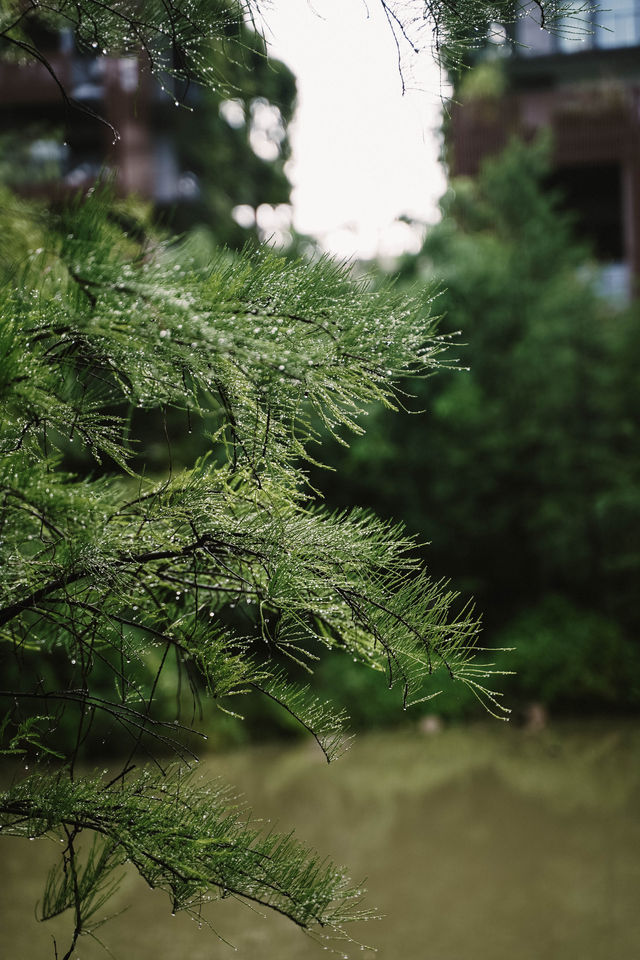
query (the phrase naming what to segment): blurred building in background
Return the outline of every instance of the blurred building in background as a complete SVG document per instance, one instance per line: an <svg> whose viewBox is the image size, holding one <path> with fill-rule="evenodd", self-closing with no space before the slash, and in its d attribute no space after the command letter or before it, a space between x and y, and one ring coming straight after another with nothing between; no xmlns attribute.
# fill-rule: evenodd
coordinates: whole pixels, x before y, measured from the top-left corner
<svg viewBox="0 0 640 960"><path fill-rule="evenodd" d="M72 31L47 29L34 21L29 24L29 41L39 56L17 60L11 46L0 52L0 181L24 196L53 200L88 188L104 175L113 178L117 192L147 200L161 221L180 233L197 225L204 226L215 243L239 248L251 234L285 247L291 240L290 184L284 169L289 155L287 128L293 112L296 93L295 77L277 58L266 58L263 38L238 21L245 62L228 64L214 46L207 50L211 65L224 67L223 80L215 90L177 80L166 72L151 71L147 57L141 55L108 56L96 46L79 46Z"/></svg>
<svg viewBox="0 0 640 960"><path fill-rule="evenodd" d="M547 128L552 138L554 172L551 186L559 187L575 217L579 234L588 240L601 266L599 281L602 293L614 300L627 300L640 280L640 0L603 0L599 12L578 12L574 19L565 18L551 33L539 28L542 7L536 4L508 32L496 25L490 46L502 66L505 85L498 95L478 95L453 107L449 135L449 161L453 175L476 175L483 158L500 152L514 134L528 140Z"/></svg>
<svg viewBox="0 0 640 960"><path fill-rule="evenodd" d="M166 116L174 104L170 77L164 87L151 76L142 57L129 56L118 58L78 50L71 30L44 32L35 39L44 59L41 63L22 63L0 60L0 133L8 137L20 131L21 143L5 145L5 160L11 163L12 186L29 195L50 195L89 186L106 169L114 172L118 189L124 193L134 193L161 206L174 203L186 196L190 200L198 189L197 179L179 168L174 142L162 130L167 127Z"/></svg>

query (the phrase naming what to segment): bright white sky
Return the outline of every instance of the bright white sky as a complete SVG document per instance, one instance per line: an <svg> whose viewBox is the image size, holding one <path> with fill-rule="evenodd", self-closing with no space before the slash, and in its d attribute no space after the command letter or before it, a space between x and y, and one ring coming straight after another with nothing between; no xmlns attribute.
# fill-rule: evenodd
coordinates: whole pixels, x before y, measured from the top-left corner
<svg viewBox="0 0 640 960"><path fill-rule="evenodd" d="M444 188L444 175L437 161L439 146L435 129L439 125L442 81L437 67L427 52L416 58L406 79L409 88L403 97L394 40L377 0L331 0L286 0L270 0L266 15L271 51L294 71L298 84L298 109L290 131L293 153L288 173L293 186L294 225L299 231L316 236L327 250L341 257L393 256L419 245L418 233L396 219L402 214L431 223L437 218L436 203Z"/></svg>

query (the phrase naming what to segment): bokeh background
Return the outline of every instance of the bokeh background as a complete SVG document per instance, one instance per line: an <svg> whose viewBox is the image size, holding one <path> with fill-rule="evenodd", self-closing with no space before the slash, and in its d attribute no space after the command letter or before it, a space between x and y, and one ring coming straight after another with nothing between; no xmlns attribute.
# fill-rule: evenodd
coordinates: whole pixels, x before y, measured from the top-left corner
<svg viewBox="0 0 640 960"><path fill-rule="evenodd" d="M355 932L366 950L374 943L384 958L601 960L640 953L637 895L640 888L640 617L637 600L640 565L640 313L640 0L608 0L607 9L565 21L553 36L538 29L535 7L514 25L487 24L486 36L453 75L412 65L411 111L388 109L400 95L395 58L384 23L352 3L347 15L327 1L312 57L299 57L309 39L284 0L274 4L273 51L251 39L249 63L230 67L215 48L209 55L227 75L226 93L176 88L170 78L151 79L143 57L116 58L78 47L69 31L32 37L63 78L73 99L103 120L65 104L44 67L0 59L0 232L11 237L21 200L55 206L109 176L132 209L145 209L159 231L185 234L189 256L204 261L215 249L266 241L291 256L349 255L356 274L432 288L443 335L451 336L450 369L406 389L406 411L369 410L366 433L346 447L325 441L326 470L313 469L310 480L336 510L356 504L405 523L435 578L449 578L463 605L473 600L484 621L482 657L506 672L499 686L512 712L508 726L488 718L467 688L445 687L437 698L406 713L381 676L336 655L320 663L312 684L348 712L359 735L352 750L329 771L277 707L247 704L245 722L206 711L202 722L212 746L204 764L245 791L256 815L289 827L369 881L370 899L387 917ZM104 941L119 957L225 957L230 947L199 930L127 874L114 908L126 911L105 928ZM6 956L48 956L50 931L31 919L47 865L55 854L48 844L4 840L0 938ZM220 904L209 919L241 957L320 957L322 948L285 923L232 904ZM190 463L206 442L179 420L168 421L174 464ZM300 65L299 89L324 89L347 110L313 114L318 96L296 99L297 77L287 64ZM337 80L324 41L334 29L351 69L351 86ZM146 444L144 459L159 476L166 468L166 446ZM119 744L97 740L89 764L113 762ZM372 167L381 172L368 183L361 210L344 206ZM377 109L362 106L373 91L365 71L373 65L386 79L373 89ZM334 222L314 224L310 195L319 210L336 210ZM338 135L364 114L356 146ZM384 125L388 114L405 124L402 134ZM80 956L101 956L99 944L85 944ZM133 425L143 442L152 425L141 420ZM69 453L70 469L90 469Z"/></svg>

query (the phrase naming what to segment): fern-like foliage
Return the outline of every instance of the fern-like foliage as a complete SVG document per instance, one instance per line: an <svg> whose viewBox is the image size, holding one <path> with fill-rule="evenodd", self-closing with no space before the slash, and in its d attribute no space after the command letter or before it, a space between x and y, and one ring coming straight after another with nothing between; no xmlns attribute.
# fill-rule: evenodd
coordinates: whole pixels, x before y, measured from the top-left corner
<svg viewBox="0 0 640 960"><path fill-rule="evenodd" d="M44 214L4 196L0 273L0 559L1 749L11 756L35 755L36 771L0 793L0 834L59 837L63 843L60 867L47 879L42 918L73 911L73 933L64 960L70 960L80 935L93 933L123 864L131 862L149 884L168 891L174 908L197 914L209 899L230 894L271 907L310 931L341 933L343 923L360 915L359 894L338 870L288 836L260 832L220 785L202 786L185 771L194 758L195 727L169 719L163 697L168 683L190 688L195 706L203 692L224 710L239 714L248 695L275 701L313 735L329 761L345 746L344 719L299 682L326 649L352 656L402 688L405 706L435 695L443 673L470 685L494 713L501 709L472 664L477 623L470 611L456 612L456 597L421 568L412 538L361 510L331 515L319 502L304 473L326 431L345 443L373 402L400 406L404 378L434 373L448 343L436 333L431 290L409 297L353 279L346 268L325 260L293 263L263 249L220 255L205 269L193 265L179 242L160 241L105 193L83 198L66 210ZM72 28L81 44L123 54L144 52L154 69L215 84L199 51L208 43L234 44L244 5L203 0L123 3L5 0L0 5L0 35L7 48L54 68L30 42L30 21ZM112 732L124 761L116 777L84 776L77 764L97 725ZM463 1L461 18L444 5L437 29L494 14L494 5ZM201 453L186 463L175 454L179 432L194 431ZM398 30L410 23L384 3ZM150 452L166 450L162 470Z"/></svg>
<svg viewBox="0 0 640 960"><path fill-rule="evenodd" d="M6 821L5 832L15 836L42 836L64 827L67 842L60 867L49 874L42 909L43 918L51 918L81 902L82 920L92 930L96 912L103 907L120 867L130 861L151 887L168 892L174 911L181 910L198 917L203 905L215 896L237 896L275 909L306 929L318 924L338 928L346 921L366 915L358 905L363 892L349 885L343 872L303 846L290 835L266 833L251 823L250 815L239 806L228 789L216 781L203 784L175 767L161 774L148 771L119 784L118 789L106 788L103 778L85 778L72 781L63 776L33 776L16 785L3 796ZM70 869L75 852L74 841L82 831L90 831L95 838L81 867Z"/></svg>
<svg viewBox="0 0 640 960"><path fill-rule="evenodd" d="M313 735L329 761L345 746L344 719L297 680L325 648L347 652L403 688L405 704L433 695L442 672L476 684L470 662L477 625L471 615L451 616L455 597L421 570L410 537L361 510L332 515L317 502L304 470L324 429L343 438L374 400L395 406L400 377L432 373L446 344L435 332L429 293L413 299L351 279L347 270L324 259L313 265L287 261L266 250L221 255L204 271L184 264L180 247L151 239L143 229L125 232L108 196L95 195L65 212L31 219L40 244L13 266L20 282L5 281L2 293L2 361L0 369L1 518L0 635L10 685L4 690L8 751L36 750L42 759L63 753L63 770L42 769L1 795L2 831L29 835L60 834L65 844L61 870L49 879L42 915L74 909L74 939L91 930L119 865L130 860L149 884L169 890L175 908L196 911L214 893L230 892L281 910L305 928L334 928L359 911L341 870L320 863L289 837L260 836L217 787L207 793L162 759L172 752L187 765L193 758L193 738L158 705L158 689L185 676L197 700L203 690L223 709L240 713L243 696L263 696L277 703ZM110 782L76 776L77 759L97 717L121 739L122 773ZM176 417L206 440L207 451L188 467L169 465L159 474L145 474L145 448L168 439L167 422ZM77 840L87 830L102 838L79 858ZM138 757L145 752L155 757L156 774L137 773ZM75 728L72 746L60 745L59 728L63 718ZM65 465L79 460L86 465L79 474ZM139 417L154 436L141 436Z"/></svg>

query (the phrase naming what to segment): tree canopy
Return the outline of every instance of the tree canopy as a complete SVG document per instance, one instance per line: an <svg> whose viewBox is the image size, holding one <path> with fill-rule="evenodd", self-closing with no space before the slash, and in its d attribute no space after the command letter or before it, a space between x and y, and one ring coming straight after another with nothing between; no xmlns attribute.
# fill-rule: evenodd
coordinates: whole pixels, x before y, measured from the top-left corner
<svg viewBox="0 0 640 960"><path fill-rule="evenodd" d="M429 230L422 250L401 264L402 283L410 287L440 276L445 288L436 304L445 315L442 331L462 330L462 343L456 352L468 372L447 372L415 385L413 407L427 411L425 416L394 418L381 411L372 412L365 437L356 438L347 457L340 447L325 454L337 471L318 479L334 507L353 501L368 505L383 516L398 515L430 545L425 552L433 571L446 572L465 596L474 596L482 611L489 646L517 647L508 658L516 675L503 683L511 697L542 699L555 708L628 709L638 702L635 585L639 558L636 533L640 513L636 370L639 354L637 307L609 303L597 293L598 268L587 246L579 240L561 195L549 188L550 144L544 140L531 144L514 141L502 155L489 159L476 179L456 178L442 200L442 221Z"/></svg>

